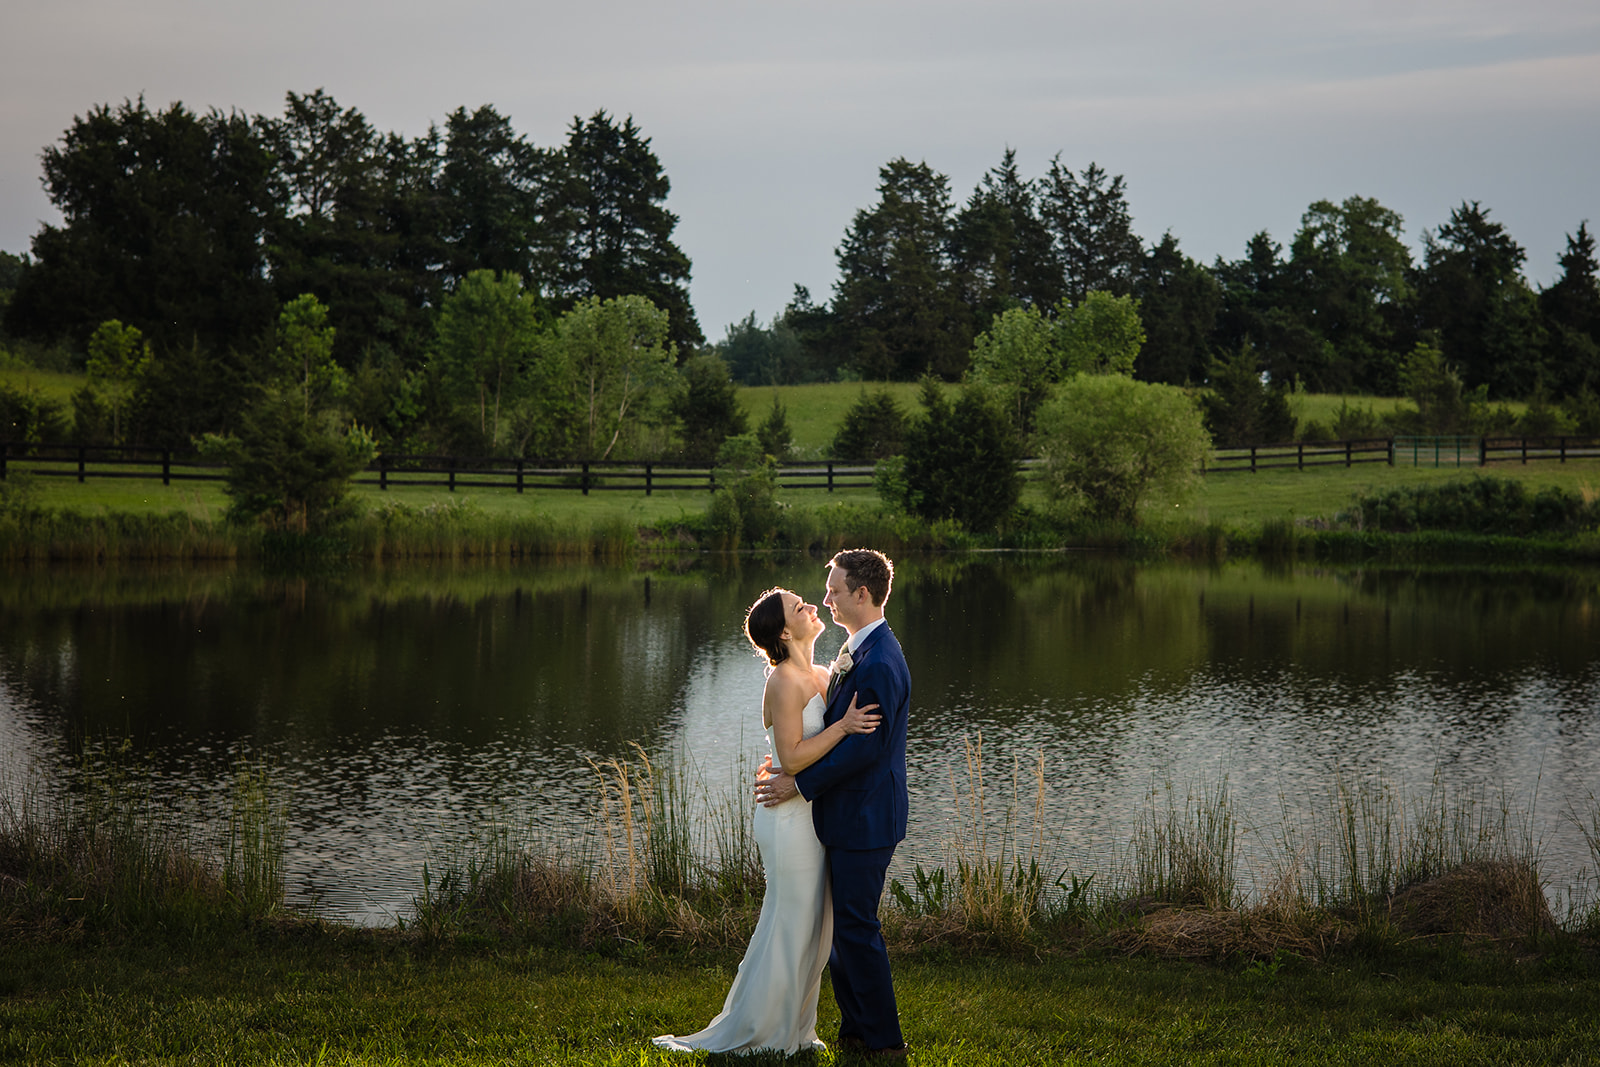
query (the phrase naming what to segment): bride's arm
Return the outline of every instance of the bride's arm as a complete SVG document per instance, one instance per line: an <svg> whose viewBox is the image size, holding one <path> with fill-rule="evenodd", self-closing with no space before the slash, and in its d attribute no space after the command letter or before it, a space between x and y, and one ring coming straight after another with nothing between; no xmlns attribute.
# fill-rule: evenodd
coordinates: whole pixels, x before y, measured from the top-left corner
<svg viewBox="0 0 1600 1067"><path fill-rule="evenodd" d="M845 737L853 733L871 733L879 724L881 717L870 713L877 708L876 704L858 708L853 697L850 707L841 719L810 738L803 738L803 711L811 695L798 685L789 684L789 680L775 686L770 679L763 699L767 715L772 724L777 761L783 772L792 775L804 769L829 752Z"/></svg>

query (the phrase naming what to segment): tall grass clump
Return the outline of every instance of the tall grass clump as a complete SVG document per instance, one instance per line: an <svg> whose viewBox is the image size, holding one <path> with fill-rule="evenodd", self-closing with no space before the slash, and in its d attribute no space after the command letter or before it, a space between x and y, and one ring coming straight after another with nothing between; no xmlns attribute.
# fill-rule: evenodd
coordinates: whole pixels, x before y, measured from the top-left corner
<svg viewBox="0 0 1600 1067"><path fill-rule="evenodd" d="M200 519L176 510L165 514L137 514L122 512L88 515L69 509L53 509L40 506L36 481L26 473L14 472L0 480L0 560L15 562L56 560L79 561L183 559L236 559L241 553L237 540L219 523Z"/></svg>
<svg viewBox="0 0 1600 1067"><path fill-rule="evenodd" d="M1020 937L1040 918L1044 879L1044 818L1045 788L1043 755L1025 770L1019 758L1013 761L1002 809L994 812L984 762L982 733L963 739L965 783L952 767L952 793L956 814L954 835L948 846L957 873L952 902L959 922L969 932L987 932ZM914 899L916 910L937 914L943 900L944 872L927 875L918 870L915 899L902 887L893 893L904 904Z"/></svg>
<svg viewBox="0 0 1600 1067"><path fill-rule="evenodd" d="M1308 826L1296 831L1286 823L1284 838L1291 865L1299 864L1299 873L1291 875L1309 905L1352 917L1368 935L1399 929L1414 935L1539 936L1554 929L1544 894L1531 811L1514 820L1512 797L1503 793L1495 799L1482 792L1449 793L1436 775L1426 791L1410 799L1386 781L1336 779L1329 796L1312 810Z"/></svg>
<svg viewBox="0 0 1600 1067"><path fill-rule="evenodd" d="M414 900L414 921L424 932L438 936L483 930L588 943L603 937L666 939L694 944L733 945L748 937L762 889L761 867L750 826L752 807L741 789L712 791L686 760L666 764L635 745L635 755L592 762L596 786L592 837L578 842L550 842L528 828L528 823L500 814L436 854L424 867L422 891Z"/></svg>
<svg viewBox="0 0 1600 1067"><path fill-rule="evenodd" d="M623 518L611 518L592 524L570 521L562 522L545 515L512 516L487 514L469 499L416 507L397 501L389 501L340 527L340 535L348 540L353 554L374 559L576 557L622 560L631 556L638 546L637 530Z"/></svg>
<svg viewBox="0 0 1600 1067"><path fill-rule="evenodd" d="M581 941L609 919L604 898L594 876L594 857L582 849L559 850L548 846L532 830L530 824L501 811L487 813L470 834L439 849L423 866L421 891L413 899L413 924L428 936L440 937L458 933L486 933L525 936L542 931L562 935L575 931Z"/></svg>
<svg viewBox="0 0 1600 1067"><path fill-rule="evenodd" d="M1580 929L1593 935L1600 935L1600 799L1592 792L1586 797L1582 811L1575 802L1566 814L1567 819L1574 824L1583 838L1589 851L1596 887L1578 914L1573 917L1573 925Z"/></svg>
<svg viewBox="0 0 1600 1067"><path fill-rule="evenodd" d="M1151 788L1134 834L1131 852L1132 888L1136 897L1150 902L1215 909L1231 908L1237 897L1237 848L1239 827L1225 776L1216 783L1187 792L1180 811L1171 782Z"/></svg>
<svg viewBox="0 0 1600 1067"><path fill-rule="evenodd" d="M196 806L156 794L125 744L114 750L87 753L62 785L49 787L35 780L0 793L0 903L11 916L43 928L74 927L131 931L160 927L194 928L216 920L266 917L282 907L284 808L272 798L270 782L262 771L242 773L225 829L209 826Z"/></svg>

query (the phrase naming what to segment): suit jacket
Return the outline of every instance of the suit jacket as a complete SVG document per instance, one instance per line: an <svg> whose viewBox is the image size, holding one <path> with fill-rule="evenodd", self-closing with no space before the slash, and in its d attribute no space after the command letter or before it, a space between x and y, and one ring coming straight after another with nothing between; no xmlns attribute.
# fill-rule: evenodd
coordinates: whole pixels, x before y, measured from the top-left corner
<svg viewBox="0 0 1600 1067"><path fill-rule="evenodd" d="M830 752L795 776L798 789L813 805L813 820L818 838L825 847L863 850L892 847L906 836L908 802L905 756L911 678L901 647L886 623L868 634L852 655L853 667L840 678L825 711L825 723L831 724L843 717L855 695L858 705L878 704L882 722L872 734L848 734Z"/></svg>

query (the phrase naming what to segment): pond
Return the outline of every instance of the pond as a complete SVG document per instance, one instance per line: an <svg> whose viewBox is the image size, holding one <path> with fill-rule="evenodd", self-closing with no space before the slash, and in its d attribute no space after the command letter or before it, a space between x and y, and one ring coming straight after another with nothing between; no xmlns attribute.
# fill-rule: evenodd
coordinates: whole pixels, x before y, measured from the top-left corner
<svg viewBox="0 0 1600 1067"><path fill-rule="evenodd" d="M511 812L555 843L593 832L598 762L647 754L692 769L702 789L736 797L765 748L758 717L762 669L739 633L743 611L762 589L781 583L820 603L825 566L820 559L696 557L649 564L351 565L308 576L282 576L243 566L17 568L0 575L0 768L9 783L56 779L84 741L130 739L163 791L222 792L242 759L264 761L289 805L290 901L342 921L383 924L406 914L425 862L495 813ZM915 678L909 741L913 829L891 873L945 863L968 753L980 737L993 814L1004 810L1014 766L1022 768L1022 810L1034 819L1035 768L1043 768L1042 828L1058 873L1104 871L1124 857L1138 822L1157 806L1225 785L1242 829L1240 883L1263 893L1288 828L1303 827L1337 784L1380 784L1415 800L1435 790L1505 812L1537 842L1553 896L1593 887L1593 859L1570 815L1584 813L1600 777L1600 572L1576 569L1145 564L1083 555L971 555L901 560L888 613ZM830 659L844 633L830 626L817 651Z"/></svg>

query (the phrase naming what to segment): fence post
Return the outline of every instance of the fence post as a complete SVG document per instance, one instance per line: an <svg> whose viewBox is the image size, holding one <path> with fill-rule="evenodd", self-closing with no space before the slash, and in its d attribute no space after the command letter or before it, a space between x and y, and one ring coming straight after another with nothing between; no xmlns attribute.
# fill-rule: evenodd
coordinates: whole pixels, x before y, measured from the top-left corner
<svg viewBox="0 0 1600 1067"><path fill-rule="evenodd" d="M1388 442L1387 459L1388 465L1392 468L1396 465L1396 444L1395 440L1392 436Z"/></svg>
<svg viewBox="0 0 1600 1067"><path fill-rule="evenodd" d="M448 463L447 467L448 475L448 488L451 493L456 492L456 457L447 457Z"/></svg>
<svg viewBox="0 0 1600 1067"><path fill-rule="evenodd" d="M1487 463L1487 438L1480 437L1479 442L1479 465L1484 467Z"/></svg>
<svg viewBox="0 0 1600 1067"><path fill-rule="evenodd" d="M1525 465L1527 462L1527 451L1528 453L1527 437L1525 436L1521 438L1521 462Z"/></svg>
<svg viewBox="0 0 1600 1067"><path fill-rule="evenodd" d="M645 490L647 497L652 495L653 485L653 463L646 461L645 468Z"/></svg>
<svg viewBox="0 0 1600 1067"><path fill-rule="evenodd" d="M1297 465L1298 469L1303 471L1304 467L1304 442L1297 442Z"/></svg>
<svg viewBox="0 0 1600 1067"><path fill-rule="evenodd" d="M524 458L519 457L517 460L516 471L516 490L520 495L524 490L524 468L525 462Z"/></svg>
<svg viewBox="0 0 1600 1067"><path fill-rule="evenodd" d="M387 454L380 454L378 457L380 491L387 491L388 487L387 478L389 462L389 458Z"/></svg>
<svg viewBox="0 0 1600 1067"><path fill-rule="evenodd" d="M170 486L171 451L170 448L162 450L162 480L164 486Z"/></svg>
<svg viewBox="0 0 1600 1067"><path fill-rule="evenodd" d="M589 495L590 476L589 475L590 466L588 461L584 461L582 465L581 485L582 495Z"/></svg>
<svg viewBox="0 0 1600 1067"><path fill-rule="evenodd" d="M827 462L827 492L832 493L834 490L834 464L831 460Z"/></svg>
<svg viewBox="0 0 1600 1067"><path fill-rule="evenodd" d="M1250 471L1253 473L1257 472L1257 446L1252 445L1250 449Z"/></svg>
<svg viewBox="0 0 1600 1067"><path fill-rule="evenodd" d="M1567 438L1563 436L1559 438L1560 462L1564 463L1566 459L1566 448Z"/></svg>
<svg viewBox="0 0 1600 1067"><path fill-rule="evenodd" d="M1353 464L1353 442L1349 440L1345 442L1346 450L1346 463L1347 469L1351 468Z"/></svg>
<svg viewBox="0 0 1600 1067"><path fill-rule="evenodd" d="M78 454L77 480L80 484L85 481L86 451L86 446L79 446Z"/></svg>

